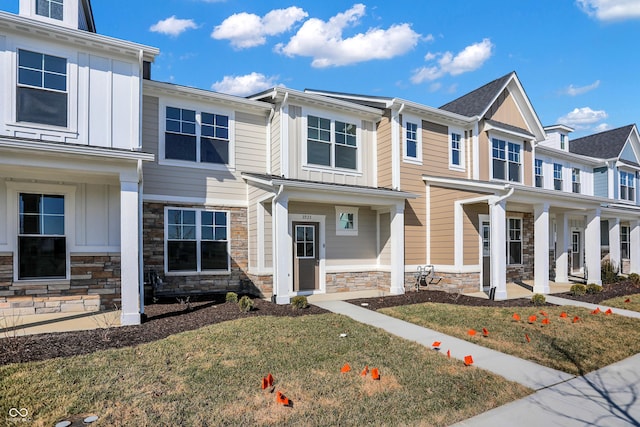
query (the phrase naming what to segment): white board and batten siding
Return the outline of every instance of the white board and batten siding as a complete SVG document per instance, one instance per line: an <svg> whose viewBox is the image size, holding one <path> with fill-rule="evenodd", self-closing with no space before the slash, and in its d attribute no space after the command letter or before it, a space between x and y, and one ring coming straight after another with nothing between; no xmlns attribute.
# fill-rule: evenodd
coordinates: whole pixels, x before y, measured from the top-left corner
<svg viewBox="0 0 640 427"><path fill-rule="evenodd" d="M231 163L234 167L214 167L208 168L206 164L181 165L163 164L160 146L163 142L164 116L161 105L171 105L171 99L161 100L154 96L143 96L143 151L156 155L156 161L145 163L143 167L145 195L165 197L169 200L182 200L186 202L222 205L247 206L247 185L241 176L241 172L266 173L266 133L265 118L257 114L238 111L233 111L233 130L232 141L233 147L230 151L230 155L235 156Z"/></svg>
<svg viewBox="0 0 640 427"><path fill-rule="evenodd" d="M87 50L79 50L73 46L58 42L52 43L46 39L33 39L10 33L6 35L0 35L0 87L5 95L0 102L0 134L7 136L77 144L90 146L131 150L139 149L140 67L137 58L114 53L110 58ZM65 58L67 62L68 124L66 128L16 121L16 96L18 53L19 49Z"/></svg>

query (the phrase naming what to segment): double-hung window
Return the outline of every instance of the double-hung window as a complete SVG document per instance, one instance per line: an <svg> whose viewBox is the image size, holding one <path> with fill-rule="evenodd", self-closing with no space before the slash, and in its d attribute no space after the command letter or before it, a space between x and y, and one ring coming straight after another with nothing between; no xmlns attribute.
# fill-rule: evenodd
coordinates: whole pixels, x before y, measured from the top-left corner
<svg viewBox="0 0 640 427"><path fill-rule="evenodd" d="M406 122L405 127L405 157L409 159L415 160L419 160L418 155L418 127L417 123Z"/></svg>
<svg viewBox="0 0 640 427"><path fill-rule="evenodd" d="M620 228L620 232L621 254L621 259L630 259L630 227L622 225Z"/></svg>
<svg viewBox="0 0 640 427"><path fill-rule="evenodd" d="M36 14L42 16L58 20L63 20L63 0L36 0Z"/></svg>
<svg viewBox="0 0 640 427"><path fill-rule="evenodd" d="M535 187L541 188L544 186L543 183L543 163L541 159L535 159L534 172L535 170Z"/></svg>
<svg viewBox="0 0 640 427"><path fill-rule="evenodd" d="M450 166L457 168L462 168L462 156L463 152L462 143L462 136L460 133L452 132L450 135Z"/></svg>
<svg viewBox="0 0 640 427"><path fill-rule="evenodd" d="M581 191L581 178L580 169L578 168L572 168L572 189L573 193L580 193Z"/></svg>
<svg viewBox="0 0 640 427"><path fill-rule="evenodd" d="M179 160L211 164L229 164L229 116L168 106L166 108L164 154L165 159Z"/></svg>
<svg viewBox="0 0 640 427"><path fill-rule="evenodd" d="M622 200L635 201L635 176L633 172L620 171L620 192L620 199Z"/></svg>
<svg viewBox="0 0 640 427"><path fill-rule="evenodd" d="M358 149L357 138L357 130L356 125L346 122L332 120L310 115L307 118L307 164L355 170L357 169L357 154Z"/></svg>
<svg viewBox="0 0 640 427"><path fill-rule="evenodd" d="M337 206L335 207L336 213L336 235L343 236L358 236L358 208L354 207Z"/></svg>
<svg viewBox="0 0 640 427"><path fill-rule="evenodd" d="M495 138L492 138L492 156L493 178L500 180L507 180L513 182L520 182L521 180L520 172L521 168L521 146L515 143L509 142Z"/></svg>
<svg viewBox="0 0 640 427"><path fill-rule="evenodd" d="M18 279L66 278L66 263L65 210L64 195L56 195L21 193L19 194Z"/></svg>
<svg viewBox="0 0 640 427"><path fill-rule="evenodd" d="M562 191L563 189L563 168L562 164L556 163L553 164L554 188L555 190Z"/></svg>
<svg viewBox="0 0 640 427"><path fill-rule="evenodd" d="M522 264L522 218L508 218L507 243L507 254L508 264Z"/></svg>
<svg viewBox="0 0 640 427"><path fill-rule="evenodd" d="M560 136L560 146L561 150L566 150L566 135L562 134Z"/></svg>
<svg viewBox="0 0 640 427"><path fill-rule="evenodd" d="M63 127L67 127L68 121L67 62L65 58L19 49L18 54L18 79L16 103L16 121L21 122L29 122Z"/></svg>
<svg viewBox="0 0 640 427"><path fill-rule="evenodd" d="M224 211L213 211L194 209L188 209L168 208L166 215L166 226L167 272L181 271L186 272L196 272L222 270L228 271L229 267L228 213Z"/></svg>

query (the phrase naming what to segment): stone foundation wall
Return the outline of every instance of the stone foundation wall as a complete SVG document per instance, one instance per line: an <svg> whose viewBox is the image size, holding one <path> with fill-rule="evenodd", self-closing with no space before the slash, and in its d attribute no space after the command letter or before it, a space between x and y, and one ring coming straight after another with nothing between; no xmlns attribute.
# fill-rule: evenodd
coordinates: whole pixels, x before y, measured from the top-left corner
<svg viewBox="0 0 640 427"><path fill-rule="evenodd" d="M270 298L273 294L273 275L253 275L249 274L248 277L251 282L259 292L261 297L266 298Z"/></svg>
<svg viewBox="0 0 640 427"><path fill-rule="evenodd" d="M390 273L379 271L365 271L363 272L351 272L329 273L325 274L326 280L326 293L347 292L369 290L376 290L389 291L390 285Z"/></svg>
<svg viewBox="0 0 640 427"><path fill-rule="evenodd" d="M120 254L105 254L103 255L71 255L71 279L69 289L63 290L62 295L96 295L100 297L100 309L112 309L121 307L121 271Z"/></svg>
<svg viewBox="0 0 640 427"><path fill-rule="evenodd" d="M0 297L0 316L21 316L38 314L59 313L70 313L93 312L100 310L101 304L101 300L99 295L79 295L75 296L60 296L38 297L29 296L15 297ZM13 325L0 325L0 327L9 327Z"/></svg>
<svg viewBox="0 0 640 427"><path fill-rule="evenodd" d="M533 280L534 276L534 261L535 257L534 250L534 221L533 214L529 213L524 213L522 216L522 263L517 265L507 265L506 272L506 276L507 282L515 282L525 280ZM509 213L507 213L507 217L509 217Z"/></svg>
<svg viewBox="0 0 640 427"><path fill-rule="evenodd" d="M143 214L143 252L145 273L155 272L163 283L157 287L156 295L185 295L213 293L225 293L230 291L260 295L265 284L256 285L246 273L248 266L248 243L247 208L210 207L215 210L223 210L229 212L230 266L230 272L226 274L191 273L187 274L164 274L164 212L165 204L159 203L144 203ZM145 284L145 296L148 302L152 299L154 293L150 284ZM202 206L172 204L169 206L181 208L202 208Z"/></svg>
<svg viewBox="0 0 640 427"><path fill-rule="evenodd" d="M475 292L479 290L480 282L480 272L464 273L445 273L436 271L437 280L433 278L427 279L426 288L424 282L420 284L420 289L439 290L453 293L464 292ZM415 283L416 281L414 272L405 272L405 290L408 291L416 289Z"/></svg>

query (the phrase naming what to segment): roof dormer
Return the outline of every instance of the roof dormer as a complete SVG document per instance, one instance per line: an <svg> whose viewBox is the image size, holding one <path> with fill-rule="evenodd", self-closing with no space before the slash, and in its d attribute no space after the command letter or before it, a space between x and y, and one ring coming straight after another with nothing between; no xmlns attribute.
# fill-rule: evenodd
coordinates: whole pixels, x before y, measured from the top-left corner
<svg viewBox="0 0 640 427"><path fill-rule="evenodd" d="M90 0L20 0L19 16L27 17L52 24L74 29L79 29L95 33L95 25L91 7Z"/></svg>
<svg viewBox="0 0 640 427"><path fill-rule="evenodd" d="M568 152L569 152L569 133L573 132L574 129L565 125L559 124L555 124L557 125L548 126L544 128L546 135L546 140L539 144L545 146Z"/></svg>

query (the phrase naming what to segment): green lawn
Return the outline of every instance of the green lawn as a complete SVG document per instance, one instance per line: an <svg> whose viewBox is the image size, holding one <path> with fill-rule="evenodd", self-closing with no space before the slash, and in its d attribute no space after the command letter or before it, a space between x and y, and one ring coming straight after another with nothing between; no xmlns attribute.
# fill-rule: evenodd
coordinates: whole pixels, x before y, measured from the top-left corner
<svg viewBox="0 0 640 427"><path fill-rule="evenodd" d="M640 294L636 294L608 299L601 302L602 305L624 309L629 310L640 312Z"/></svg>
<svg viewBox="0 0 640 427"><path fill-rule="evenodd" d="M595 370L640 352L640 341L637 334L640 329L640 320L616 315L592 314L590 310L572 307L516 308L468 307L454 305L426 303L383 309L380 312L506 353L573 374L580 374ZM548 316L549 324L544 326L540 321L545 317L539 313L542 309ZM530 324L527 318L532 315L537 315L536 323ZM521 321L514 321L512 317L515 312L520 315ZM489 330L489 337L483 337L482 328ZM468 334L469 328L479 332L474 336ZM567 312L567 318L559 318L562 312ZM573 323L574 316L579 316L580 321ZM446 349L446 342L442 342L442 348Z"/></svg>
<svg viewBox="0 0 640 427"><path fill-rule="evenodd" d="M474 367L466 367L459 361L447 358L437 352L335 314L290 318L251 318L218 324L137 347L105 351L87 355L34 363L0 366L0 411L6 415L11 407L28 408L34 426L50 426L63 419L80 414L97 414L101 419L94 425L111 426L208 425L344 425L448 425L529 394L530 390ZM272 372L275 379L275 392L261 390L261 378ZM381 370L381 380L359 376L364 365ZM275 393L279 390L293 401L293 407L285 407L276 403ZM339 372L345 363L349 363L353 371L346 373Z"/></svg>

